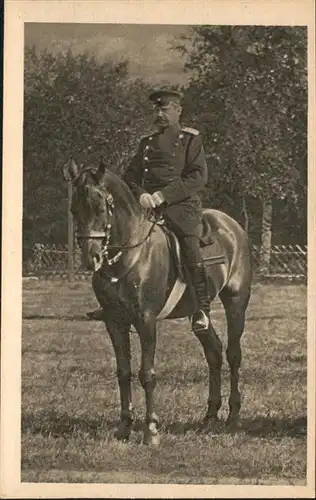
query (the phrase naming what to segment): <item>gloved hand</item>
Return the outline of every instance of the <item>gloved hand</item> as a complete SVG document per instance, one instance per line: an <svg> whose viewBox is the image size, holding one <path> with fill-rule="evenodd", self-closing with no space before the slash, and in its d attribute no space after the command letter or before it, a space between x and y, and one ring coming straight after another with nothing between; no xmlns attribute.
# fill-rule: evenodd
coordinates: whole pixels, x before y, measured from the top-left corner
<svg viewBox="0 0 316 500"><path fill-rule="evenodd" d="M156 207L159 207L165 200L163 194L162 195L161 191L156 191L158 192L153 193L152 198L154 200Z"/></svg>
<svg viewBox="0 0 316 500"><path fill-rule="evenodd" d="M139 201L139 202L144 209L148 209L155 208L156 206L156 204L154 200L152 195L148 193L144 193L140 196Z"/></svg>

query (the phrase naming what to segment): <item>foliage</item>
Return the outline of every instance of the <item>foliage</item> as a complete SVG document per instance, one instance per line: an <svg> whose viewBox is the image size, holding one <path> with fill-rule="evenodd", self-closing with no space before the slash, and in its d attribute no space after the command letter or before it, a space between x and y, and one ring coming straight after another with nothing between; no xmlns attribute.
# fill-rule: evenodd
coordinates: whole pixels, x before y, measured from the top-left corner
<svg viewBox="0 0 316 500"><path fill-rule="evenodd" d="M56 242L61 240L66 241L67 222L67 187L62 175L62 168L71 156L80 164L94 165L99 161L100 157L104 157L109 167L119 171L136 146L135 141L149 126L148 115L147 88L145 83L139 80L130 81L127 61L114 64L111 60L99 62L92 56L85 54L73 55L70 51L54 55L46 51L38 55L34 49L27 49L25 56L25 98L24 121L24 217L26 225L31 226L32 231L28 233L33 241L52 240Z"/></svg>
<svg viewBox="0 0 316 500"><path fill-rule="evenodd" d="M243 223L241 208L246 197L250 220L251 235L260 234L261 201L268 192L274 199L274 225L276 237L274 243L293 242L296 230L301 232L299 242L305 243L306 233L307 161L307 126L306 29L299 27L224 27L199 26L192 28L189 49L184 38L178 47L186 56L185 69L191 74L189 85L185 88L184 123L199 128L203 134L210 173L204 203L225 210ZM24 250L35 242L65 243L67 239L67 187L62 175L62 168L72 155L78 164L95 164L102 155L111 168L121 171L135 149L140 135L151 131L148 97L149 88L145 81L130 79L128 62L100 61L88 54L37 52L33 49L25 50L24 157Z"/></svg>
<svg viewBox="0 0 316 500"><path fill-rule="evenodd" d="M220 193L230 193L231 198L254 197L262 201L266 196L286 200L303 212L306 203L307 139L307 120L306 29L298 27L224 26L219 27L200 26L192 28L189 49L186 44L188 40L184 36L177 48L186 56L186 70L193 73L186 91L186 103L187 113L204 134L210 169L210 187L208 196L211 200L220 197Z"/></svg>

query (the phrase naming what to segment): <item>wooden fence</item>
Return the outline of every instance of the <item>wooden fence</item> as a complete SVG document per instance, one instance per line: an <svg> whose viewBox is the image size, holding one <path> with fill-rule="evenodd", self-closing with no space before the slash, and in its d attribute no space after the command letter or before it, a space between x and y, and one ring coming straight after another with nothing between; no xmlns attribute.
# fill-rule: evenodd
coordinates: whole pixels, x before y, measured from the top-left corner
<svg viewBox="0 0 316 500"><path fill-rule="evenodd" d="M291 277L300 278L307 277L307 246L293 245L276 245L271 248L270 262L268 275L271 277ZM252 245L252 253L255 273L259 273L260 261L260 246Z"/></svg>
<svg viewBox="0 0 316 500"><path fill-rule="evenodd" d="M68 252L68 245L54 245L34 244L32 251L32 255L27 261L23 263L23 276L36 276L48 279L86 279L91 277L91 273L86 271L82 266L80 248L74 247L73 252ZM274 245L271 250L270 264L269 271L265 276L273 278L307 278L307 246L297 245ZM260 247L253 245L252 250L254 272L255 276L260 274Z"/></svg>

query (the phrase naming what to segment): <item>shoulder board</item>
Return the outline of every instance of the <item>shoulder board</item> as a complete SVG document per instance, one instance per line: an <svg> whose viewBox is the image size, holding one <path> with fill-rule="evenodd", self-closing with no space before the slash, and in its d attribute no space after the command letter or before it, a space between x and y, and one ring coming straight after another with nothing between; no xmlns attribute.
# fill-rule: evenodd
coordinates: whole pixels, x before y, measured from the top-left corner
<svg viewBox="0 0 316 500"><path fill-rule="evenodd" d="M196 129L189 127L182 127L182 131L185 132L186 132L190 134L195 135L195 136L200 134L200 132Z"/></svg>

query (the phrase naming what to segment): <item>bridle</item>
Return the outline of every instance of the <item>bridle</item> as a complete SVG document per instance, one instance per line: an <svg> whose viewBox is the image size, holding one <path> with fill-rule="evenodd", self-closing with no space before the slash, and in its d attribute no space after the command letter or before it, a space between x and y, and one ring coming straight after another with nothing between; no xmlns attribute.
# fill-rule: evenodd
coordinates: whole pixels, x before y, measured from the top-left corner
<svg viewBox="0 0 316 500"><path fill-rule="evenodd" d="M115 206L113 197L110 193L105 195L101 193L105 200L107 213L109 218L104 231L92 230L85 230L77 233L76 236L80 246L80 240L89 239L102 239L101 249L101 253L107 265L111 266L119 261L124 252L130 250L140 247L146 242L151 235L157 222L153 221L149 230L144 238L137 243L132 245L127 245L127 241L124 245L118 245L110 244L113 214ZM109 258L109 249L119 249L117 253L111 258ZM138 259L139 255L138 255L136 260ZM136 263L136 261L132 264Z"/></svg>

